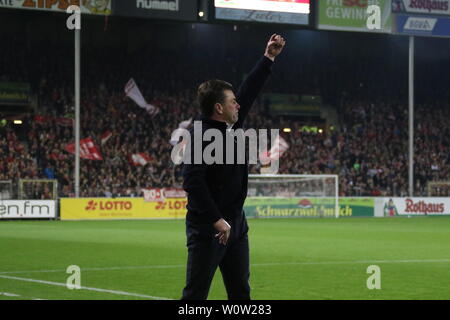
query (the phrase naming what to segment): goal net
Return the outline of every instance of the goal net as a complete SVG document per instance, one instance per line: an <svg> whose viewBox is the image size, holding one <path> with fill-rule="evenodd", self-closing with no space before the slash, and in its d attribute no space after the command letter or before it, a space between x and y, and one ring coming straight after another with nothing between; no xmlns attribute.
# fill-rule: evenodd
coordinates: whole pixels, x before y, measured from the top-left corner
<svg viewBox="0 0 450 320"><path fill-rule="evenodd" d="M339 208L338 175L288 175L262 174L260 175L249 175L248 192L244 207L247 217L339 217Z"/></svg>
<svg viewBox="0 0 450 320"><path fill-rule="evenodd" d="M434 181L428 183L428 197L446 197L450 196L450 181Z"/></svg>
<svg viewBox="0 0 450 320"><path fill-rule="evenodd" d="M55 179L21 179L18 184L19 190L18 194L20 199L25 199L30 200L37 199L35 200L42 199L46 199L50 200L52 199L56 200L58 197L57 191L58 193L57 180Z"/></svg>
<svg viewBox="0 0 450 320"><path fill-rule="evenodd" d="M14 198L13 191L13 185L11 180L0 180L0 200L9 200Z"/></svg>

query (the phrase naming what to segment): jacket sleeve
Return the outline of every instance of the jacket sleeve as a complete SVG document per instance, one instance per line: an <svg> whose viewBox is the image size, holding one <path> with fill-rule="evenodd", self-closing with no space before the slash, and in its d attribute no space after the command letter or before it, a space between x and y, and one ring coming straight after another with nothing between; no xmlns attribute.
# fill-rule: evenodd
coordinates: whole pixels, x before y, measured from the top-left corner
<svg viewBox="0 0 450 320"><path fill-rule="evenodd" d="M271 68L274 62L264 56L258 61L258 62L241 85L238 90L236 97L237 101L240 105L239 118L237 122L234 126L236 128L242 127L242 125L259 93L260 93L263 87L271 73Z"/></svg>
<svg viewBox="0 0 450 320"><path fill-rule="evenodd" d="M188 209L199 213L206 222L214 223L223 217L217 206L212 196L210 188L208 186L206 178L207 166L205 163L199 164L194 164L194 157L192 152L190 159L191 158L190 164L183 164L183 176L184 180L183 184L183 188L188 194Z"/></svg>

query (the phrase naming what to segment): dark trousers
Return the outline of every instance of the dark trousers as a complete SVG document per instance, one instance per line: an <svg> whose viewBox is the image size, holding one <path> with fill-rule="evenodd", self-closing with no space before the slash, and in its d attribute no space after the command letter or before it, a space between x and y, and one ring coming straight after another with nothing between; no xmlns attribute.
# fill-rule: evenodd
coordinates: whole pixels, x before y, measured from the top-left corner
<svg viewBox="0 0 450 320"><path fill-rule="evenodd" d="M248 226L245 216L244 215L232 221L227 221L231 226L230 237L226 246L219 244L218 238L215 238L215 234L218 233L212 225L198 224L190 221L186 221L186 227L188 254L186 281L186 286L183 291L182 296L182 300L204 300L207 298L211 283L218 266L221 272L229 300L250 300L250 294L249 277L250 275L249 262Z"/></svg>

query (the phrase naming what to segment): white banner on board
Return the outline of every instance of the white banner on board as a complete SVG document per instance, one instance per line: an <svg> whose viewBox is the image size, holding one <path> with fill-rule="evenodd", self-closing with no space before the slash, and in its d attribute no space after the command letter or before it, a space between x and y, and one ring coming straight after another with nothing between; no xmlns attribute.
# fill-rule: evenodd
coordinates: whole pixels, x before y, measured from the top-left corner
<svg viewBox="0 0 450 320"><path fill-rule="evenodd" d="M376 198L375 207L375 216L383 216L387 217L391 216L420 215L450 215L450 197L408 197L400 198L392 197L390 198Z"/></svg>
<svg viewBox="0 0 450 320"><path fill-rule="evenodd" d="M55 200L4 200L0 202L0 219L13 219L17 218L21 219L30 218L34 219L39 218L56 218L56 207Z"/></svg>

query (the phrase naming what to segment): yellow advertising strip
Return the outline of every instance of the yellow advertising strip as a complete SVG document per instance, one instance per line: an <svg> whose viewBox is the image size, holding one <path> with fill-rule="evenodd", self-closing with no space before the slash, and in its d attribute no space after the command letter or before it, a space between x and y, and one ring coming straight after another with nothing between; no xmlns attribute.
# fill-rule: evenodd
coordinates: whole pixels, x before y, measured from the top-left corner
<svg viewBox="0 0 450 320"><path fill-rule="evenodd" d="M128 219L150 219L154 218L175 219L185 218L186 214L186 208L187 198L168 198L161 202L147 202L142 198L60 198L60 216L61 220L77 220Z"/></svg>

